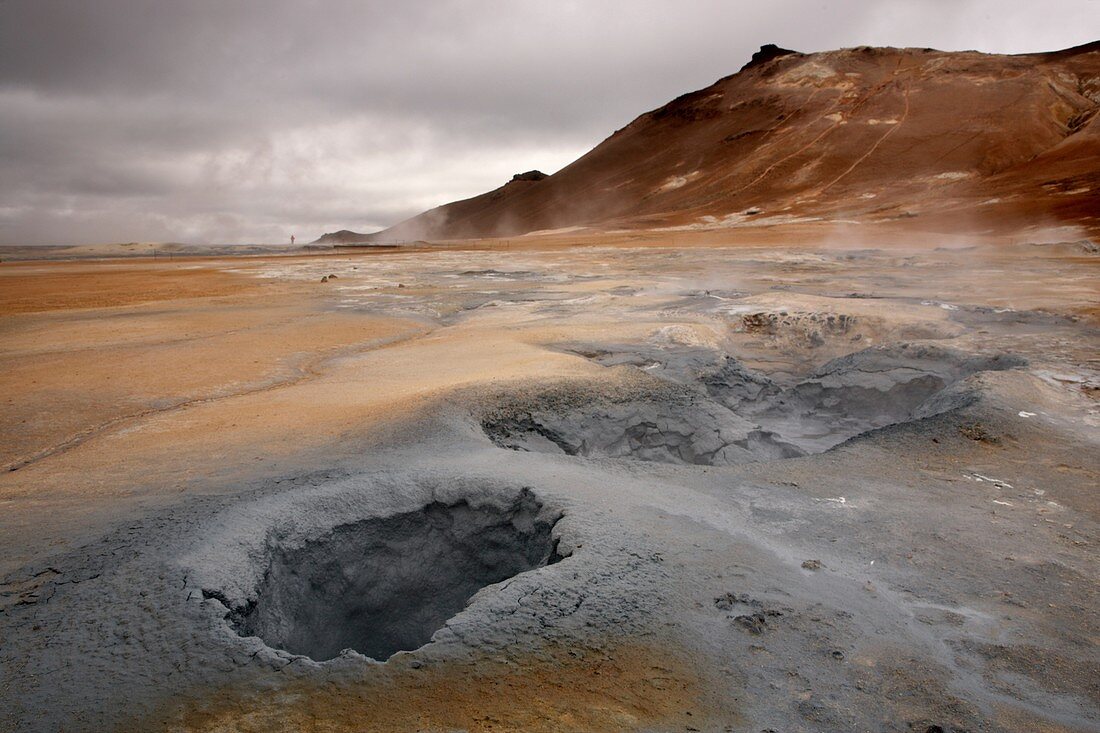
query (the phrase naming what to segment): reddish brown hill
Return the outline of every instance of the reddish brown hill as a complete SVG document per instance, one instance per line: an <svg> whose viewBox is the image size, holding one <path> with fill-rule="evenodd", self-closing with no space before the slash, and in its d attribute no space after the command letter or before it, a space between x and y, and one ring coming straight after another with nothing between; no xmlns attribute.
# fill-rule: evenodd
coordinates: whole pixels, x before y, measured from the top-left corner
<svg viewBox="0 0 1100 733"><path fill-rule="evenodd" d="M1100 220L1100 42L1059 52L1012 56L868 47L805 55L766 45L740 72L642 115L569 166L551 176L521 175L495 191L433 209L370 237L379 240L436 239L506 236L573 226L608 228L733 226L743 221L775 221L813 217L873 220L919 216L980 223L988 221L1071 221L1095 229Z"/></svg>

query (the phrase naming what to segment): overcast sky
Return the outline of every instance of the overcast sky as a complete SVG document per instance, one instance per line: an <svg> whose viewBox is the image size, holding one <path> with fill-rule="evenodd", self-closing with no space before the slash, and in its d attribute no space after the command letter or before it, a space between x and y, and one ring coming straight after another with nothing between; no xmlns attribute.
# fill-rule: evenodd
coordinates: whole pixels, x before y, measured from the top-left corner
<svg viewBox="0 0 1100 733"><path fill-rule="evenodd" d="M1100 33L1100 3L1096 0L724 0L349 1L290 0L0 0L0 244L138 241L273 242L314 239L326 230L376 230L433 206L496 188L517 172L537 168L552 174L641 113L737 70L762 43L772 42L804 52L867 44L1010 53L1058 49L1096 40Z"/></svg>

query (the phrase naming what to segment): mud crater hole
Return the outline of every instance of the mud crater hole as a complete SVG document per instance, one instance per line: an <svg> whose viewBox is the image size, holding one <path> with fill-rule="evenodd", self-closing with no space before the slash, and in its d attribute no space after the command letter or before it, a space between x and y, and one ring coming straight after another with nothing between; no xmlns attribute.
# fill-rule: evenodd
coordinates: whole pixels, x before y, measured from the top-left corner
<svg viewBox="0 0 1100 733"><path fill-rule="evenodd" d="M526 489L507 507L462 502L451 504L433 502L415 511L337 526L326 535L296 547L271 546L269 564L253 599L228 613L227 620L240 636L257 636L269 646L324 662L350 649L377 660L386 660L396 652L421 647L452 617L461 611L477 591L523 572L560 561L552 529L562 515L548 510Z"/></svg>

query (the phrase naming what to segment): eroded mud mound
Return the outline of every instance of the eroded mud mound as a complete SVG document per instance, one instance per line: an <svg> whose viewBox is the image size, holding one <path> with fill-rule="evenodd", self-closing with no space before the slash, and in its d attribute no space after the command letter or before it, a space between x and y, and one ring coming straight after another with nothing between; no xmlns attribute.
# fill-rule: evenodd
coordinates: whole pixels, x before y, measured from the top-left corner
<svg viewBox="0 0 1100 733"><path fill-rule="evenodd" d="M730 402L718 393L718 400L744 409L755 420L811 453L822 452L850 438L875 429L934 415L964 406L973 396L972 391L948 389L973 375L985 371L996 371L1022 366L1025 360L1009 355L977 356L939 347L903 344L898 346L868 349L830 361L793 387L747 405L744 401Z"/></svg>
<svg viewBox="0 0 1100 733"><path fill-rule="evenodd" d="M270 646L321 661L336 657L347 648L381 661L399 651L415 649L427 643L449 618L460 612L478 590L523 572L561 560L551 533L560 515L548 516L535 496L525 489L510 506L474 505L466 501L452 504L433 502L416 511L336 526L326 535L294 547L271 546L267 560L269 564L255 596L246 607L232 611L227 618L241 636L257 636Z"/></svg>
<svg viewBox="0 0 1100 733"><path fill-rule="evenodd" d="M622 380L614 387L597 388L590 385L562 384L539 391L511 396L481 417L482 428L495 444L515 450L595 457L627 457L659 462L707 465L731 465L773 456L777 451L789 456L802 454L796 447L781 444L774 436L764 434L755 425L695 389L619 367Z"/></svg>
<svg viewBox="0 0 1100 733"><path fill-rule="evenodd" d="M977 356L938 347L904 344L896 346L868 349L830 361L794 385L782 386L725 355L701 348L674 349L613 347L577 350L593 360L636 375L633 390L606 393L582 387L561 386L507 400L482 416L482 429L497 445L515 450L559 453L591 457L626 457L659 462L717 465L789 458L823 451L868 431L937 414L966 405L974 393L958 386L972 374L1024 365L1024 360L1009 355Z"/></svg>
<svg viewBox="0 0 1100 733"><path fill-rule="evenodd" d="M652 398L581 406L561 412L551 411L524 412L511 417L499 416L484 421L484 430L498 445L516 450L561 453L591 457L627 457L660 462L711 465L724 465L755 460L754 443L768 443L751 424L714 402L703 398L693 400Z"/></svg>

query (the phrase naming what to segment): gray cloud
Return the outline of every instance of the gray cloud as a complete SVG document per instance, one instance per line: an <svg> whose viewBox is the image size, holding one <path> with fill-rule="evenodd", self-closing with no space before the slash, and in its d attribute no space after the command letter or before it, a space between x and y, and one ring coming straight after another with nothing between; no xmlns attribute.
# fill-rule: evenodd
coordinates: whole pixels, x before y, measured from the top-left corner
<svg viewBox="0 0 1100 733"><path fill-rule="evenodd" d="M1086 0L1037 3L1002 0L931 0L720 2L716 0L551 2L452 0L405 2L190 0L172 3L149 0L0 0L0 243L27 243L152 240L212 241L286 241L292 232L304 239L337 228L376 229L438 204L494 188L520 169L559 169L640 113L736 70L761 43L773 42L807 52L860 44L928 46L1001 52L1047 50L1095 40L1085 34L1100 26L1100 3Z"/></svg>

